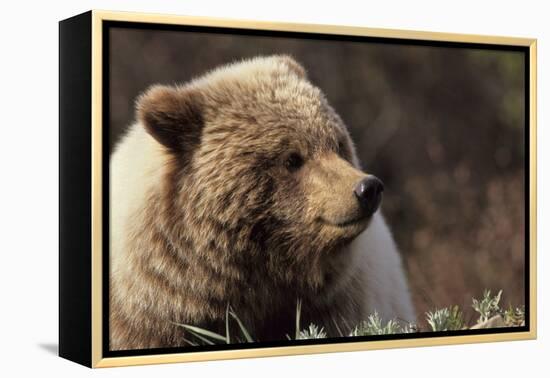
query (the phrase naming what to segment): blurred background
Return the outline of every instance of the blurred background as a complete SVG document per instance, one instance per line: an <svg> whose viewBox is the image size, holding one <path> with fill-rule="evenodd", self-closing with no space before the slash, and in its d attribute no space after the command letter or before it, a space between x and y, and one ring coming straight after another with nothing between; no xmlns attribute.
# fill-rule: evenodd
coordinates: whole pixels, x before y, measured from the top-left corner
<svg viewBox="0 0 550 378"><path fill-rule="evenodd" d="M110 143L111 149L134 118L134 102L136 97L151 84L185 82L222 64L258 55L290 54L305 67L312 82L321 88L349 128L364 169L382 179L386 187L382 208L403 256L419 318L424 318L425 311L456 304L465 310L467 323L474 316L471 306L472 297L481 297L484 289L503 290L502 305L524 305L525 243L524 131L525 127L524 80L524 56L522 52L479 49L270 37L191 32L110 28Z"/></svg>

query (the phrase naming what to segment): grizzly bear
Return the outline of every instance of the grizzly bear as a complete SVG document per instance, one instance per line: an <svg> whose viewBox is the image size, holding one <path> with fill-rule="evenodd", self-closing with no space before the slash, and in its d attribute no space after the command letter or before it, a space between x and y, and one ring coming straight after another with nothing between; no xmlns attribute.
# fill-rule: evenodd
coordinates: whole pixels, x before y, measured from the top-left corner
<svg viewBox="0 0 550 378"><path fill-rule="evenodd" d="M154 85L138 98L136 109L136 120L116 147L110 162L110 223L109 338L111 350L186 346L186 330L175 323L192 325L224 334L226 311L229 305L255 339L261 341L285 340L294 330L297 302L301 303L301 321L304 327L312 323L324 328L330 338L350 333L352 327L376 311L383 319L416 320L400 256L379 208L384 184L374 176L361 171L357 156L345 124L329 104L321 91L308 80L305 69L290 56L271 56L251 59L223 66L183 85L171 86Z"/></svg>

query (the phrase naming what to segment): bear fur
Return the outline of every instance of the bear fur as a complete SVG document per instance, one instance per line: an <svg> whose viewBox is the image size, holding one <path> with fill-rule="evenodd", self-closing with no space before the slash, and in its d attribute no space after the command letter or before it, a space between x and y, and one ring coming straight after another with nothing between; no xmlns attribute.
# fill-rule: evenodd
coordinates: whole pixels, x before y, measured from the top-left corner
<svg viewBox="0 0 550 378"><path fill-rule="evenodd" d="M304 68L289 56L271 56L252 59L224 66L181 86L153 86L137 99L136 120L116 147L110 162L110 262L109 338L111 350L186 346L185 329L174 323L189 324L224 334L226 311L229 304L253 336L259 341L284 340L287 334L293 334L297 302L301 301L302 324L306 327L311 323L324 327L329 336L338 336L376 311L384 319L397 318L407 322L416 320L399 253L380 211L364 218L353 191L357 182L367 175L360 170L355 150L345 125L328 103L322 92L308 81Z"/></svg>

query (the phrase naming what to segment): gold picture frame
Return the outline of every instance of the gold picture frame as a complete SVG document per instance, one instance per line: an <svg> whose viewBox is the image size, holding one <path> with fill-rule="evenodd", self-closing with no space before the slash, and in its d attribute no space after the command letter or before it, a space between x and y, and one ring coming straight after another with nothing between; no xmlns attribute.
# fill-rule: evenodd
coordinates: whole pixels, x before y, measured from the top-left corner
<svg viewBox="0 0 550 378"><path fill-rule="evenodd" d="M60 289L60 355L91 367L105 367L274 356L457 344L535 339L537 334L536 261L537 148L536 143L536 65L537 39L384 29L362 27L253 21L138 13L116 12L94 10L60 23L60 55L61 93L60 103L61 121L61 197L65 199L61 204ZM263 31L292 32L345 36L370 37L418 41L515 46L525 48L528 53L528 83L529 153L529 226L528 245L529 319L527 331L398 339L273 347L260 347L239 349L109 357L104 354L104 324L103 307L105 303L103 288L105 276L103 261L103 245L105 238L103 226L105 189L103 181L103 168L105 164L103 98L103 72L106 68L103 49L105 22L119 22L258 30ZM89 142L89 159L78 166L87 166L86 179L81 186L92 185L87 193L73 192L63 184L73 172L69 166L63 172L64 162L72 149L63 147L76 137ZM87 195L86 208L90 217L89 222L78 225L71 221L71 212L65 208L82 198ZM70 62L79 63L74 56L81 49L90 49L78 59L88 63L90 77L85 77L85 71L70 75ZM81 80L83 94L89 93L89 97L82 99L73 92L69 95L71 80ZM76 136L67 129L79 127L74 121L90 120L89 127ZM75 236L78 240L65 240L67 234L72 231L71 227L80 227ZM63 116L69 107L83 109L79 114ZM78 339L90 343L78 351ZM69 256L69 251L73 254L85 250L83 257ZM74 299L80 289L83 303ZM86 233L87 239L78 238L79 232ZM79 32L84 34L81 42L75 34ZM76 320L84 312L90 315ZM73 101L81 101L77 106Z"/></svg>

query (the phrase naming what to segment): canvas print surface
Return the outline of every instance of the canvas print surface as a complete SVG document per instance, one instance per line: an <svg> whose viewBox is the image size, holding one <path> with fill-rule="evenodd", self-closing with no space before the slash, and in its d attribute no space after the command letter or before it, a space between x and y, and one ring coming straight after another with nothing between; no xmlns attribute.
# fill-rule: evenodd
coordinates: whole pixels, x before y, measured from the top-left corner
<svg viewBox="0 0 550 378"><path fill-rule="evenodd" d="M188 351L247 345L293 345L297 343L367 340L371 337L424 337L435 333L462 334L482 329L494 331L525 327L526 275L526 54L518 50L323 36L235 32L213 29L118 26L108 28L108 111L109 197L108 285L105 289L108 351L167 350Z"/></svg>

